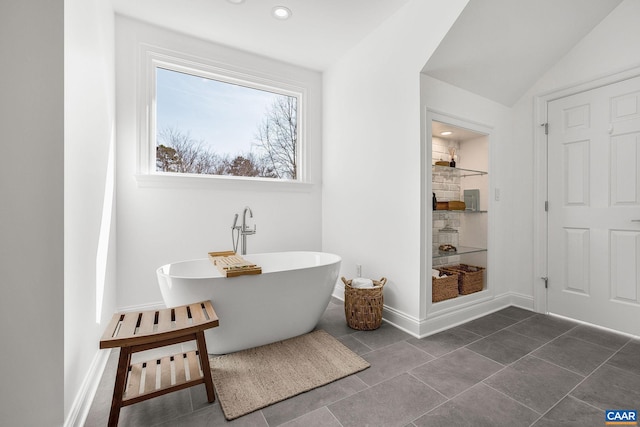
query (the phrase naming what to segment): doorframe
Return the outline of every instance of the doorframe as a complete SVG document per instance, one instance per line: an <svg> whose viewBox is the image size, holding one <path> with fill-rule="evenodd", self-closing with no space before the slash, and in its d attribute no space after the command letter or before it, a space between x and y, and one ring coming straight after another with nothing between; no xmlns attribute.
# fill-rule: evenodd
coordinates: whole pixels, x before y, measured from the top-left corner
<svg viewBox="0 0 640 427"><path fill-rule="evenodd" d="M550 90L534 96L533 122L534 126L534 193L533 208L534 227L533 252L534 256L533 283L534 311L541 313L548 313L548 308L547 294L542 277L547 277L548 273L548 215L545 211L545 203L548 199L548 184L547 137L544 126L547 121L548 104L555 100L602 87L640 76L640 65L622 71L618 71L586 81Z"/></svg>

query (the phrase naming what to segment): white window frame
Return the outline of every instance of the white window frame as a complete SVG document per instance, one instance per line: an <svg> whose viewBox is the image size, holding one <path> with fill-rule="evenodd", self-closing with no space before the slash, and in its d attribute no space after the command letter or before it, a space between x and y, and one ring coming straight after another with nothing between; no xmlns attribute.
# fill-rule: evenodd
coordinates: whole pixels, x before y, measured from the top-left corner
<svg viewBox="0 0 640 427"><path fill-rule="evenodd" d="M140 48L140 61L138 84L139 89L138 100L138 141L136 179L140 187L209 187L218 185L248 187L257 186L261 188L272 185L277 189L305 189L311 185L310 178L306 128L307 96L307 88L286 79L202 58L143 44ZM156 171L156 68L165 69L223 82L294 97L297 99L297 180L286 180L275 178L160 172Z"/></svg>

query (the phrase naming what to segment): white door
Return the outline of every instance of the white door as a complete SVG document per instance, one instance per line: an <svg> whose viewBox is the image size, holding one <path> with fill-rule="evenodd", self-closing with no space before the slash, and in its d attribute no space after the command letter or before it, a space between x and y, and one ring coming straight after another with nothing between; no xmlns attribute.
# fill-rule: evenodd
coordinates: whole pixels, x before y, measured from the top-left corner
<svg viewBox="0 0 640 427"><path fill-rule="evenodd" d="M549 102L548 107L548 187L549 201L548 224L548 311L554 313L640 336L640 76L617 83Z"/></svg>

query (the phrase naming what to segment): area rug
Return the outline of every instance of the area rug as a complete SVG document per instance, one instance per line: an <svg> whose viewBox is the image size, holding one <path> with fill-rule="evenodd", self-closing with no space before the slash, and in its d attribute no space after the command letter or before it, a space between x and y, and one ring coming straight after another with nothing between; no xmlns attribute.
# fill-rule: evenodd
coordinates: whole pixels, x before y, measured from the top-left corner
<svg viewBox="0 0 640 427"><path fill-rule="evenodd" d="M229 354L210 358L210 362L213 380L220 404L226 419L231 420L291 397L329 383L367 368L371 365L323 330L317 330L304 335L266 345Z"/></svg>

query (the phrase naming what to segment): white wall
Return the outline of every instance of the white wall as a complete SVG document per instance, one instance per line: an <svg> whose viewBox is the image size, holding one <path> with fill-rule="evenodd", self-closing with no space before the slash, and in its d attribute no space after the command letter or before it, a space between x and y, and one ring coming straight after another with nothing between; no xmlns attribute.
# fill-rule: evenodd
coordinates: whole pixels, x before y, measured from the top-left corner
<svg viewBox="0 0 640 427"><path fill-rule="evenodd" d="M532 307L530 284L530 277L533 239L531 197L533 185L533 173L531 161L530 147L523 146L512 138L512 116L511 109L500 104L426 75L421 75L421 101L425 110L431 110L452 118L475 124L490 131L489 140L479 144L489 149L487 169L487 157L467 154L470 147L461 147L459 166L473 169L488 170L489 175L481 180L488 180L489 186L485 191L487 204L481 207L488 210L487 260L488 264L486 279L488 288L494 298L511 292L522 293L522 289L529 290L524 294L529 298L515 303ZM494 192L496 188L500 190L500 201L495 201ZM429 317L432 308L428 300L425 314ZM480 163L474 163L476 158L480 159Z"/></svg>
<svg viewBox="0 0 640 427"><path fill-rule="evenodd" d="M107 353L98 349L99 341L105 327L115 310L115 197L114 193L115 107L114 14L109 0L65 0L65 144L64 149L65 174L64 235L65 239L64 340L64 370L65 386L64 413L68 423L83 417L85 400L91 398L91 390L97 386L101 372L98 361Z"/></svg>
<svg viewBox="0 0 640 427"><path fill-rule="evenodd" d="M383 275L389 279L385 289L385 303L388 313L395 310L401 327L411 328L416 326L420 310L420 231L421 181L420 158L421 148L420 71L467 1L432 1L412 0L324 73L323 216L323 249L343 256L342 275L350 278L356 275L356 264L361 264L363 276L380 279Z"/></svg>
<svg viewBox="0 0 640 427"><path fill-rule="evenodd" d="M241 214L246 204L252 208L258 233L248 237L248 252L266 252L290 250L321 250L321 144L322 82L320 73L304 69L155 27L123 17L116 16L117 97L117 218L118 308L162 303L154 271L163 264L187 259L207 257L207 252L231 249L231 226L235 212ZM308 89L308 103L306 127L310 162L309 167L311 186L278 186L273 183L213 182L181 188L151 188L139 186L135 177L138 127L136 106L138 89L137 63L138 45L142 42L229 65L235 69L248 70L264 75L296 81Z"/></svg>
<svg viewBox="0 0 640 427"><path fill-rule="evenodd" d="M539 80L520 100L517 105L518 110L522 109L524 104L531 106L531 94L540 94L585 82L633 67L640 66L640 55L638 51L638 44L640 40L640 27L637 22L640 15L640 3L636 0L625 0L615 9L585 37L566 55L546 73Z"/></svg>
<svg viewBox="0 0 640 427"><path fill-rule="evenodd" d="M640 15L640 2L636 0L625 0L586 36L566 55L546 73L538 81L513 107L513 138L523 149L522 153L532 157L530 161L532 165L526 165L527 170L533 165L533 154L539 150L535 136L540 130L540 125L545 119L539 117L539 123L534 122L534 101L537 96L578 85L615 73L640 66L640 56L637 51L640 44L640 27L637 22ZM544 256L536 254L530 286L514 288L519 292L533 292L535 286L543 287L539 277L545 274ZM544 199L545 187L544 166L536 165L538 173L536 179L536 194L531 194L537 205L532 207L540 213ZM544 250L544 236L534 236L540 244L540 250ZM543 293L537 292L540 307L544 307ZM544 217L540 215L539 232L543 233ZM538 161L544 161L538 157Z"/></svg>
<svg viewBox="0 0 640 427"><path fill-rule="evenodd" d="M63 122L63 0L3 0L0 4L0 55L3 59L0 71L0 123L3 161L0 170L0 271L2 275L2 296L0 300L0 339L2 346L3 361L0 365L0 424L8 426L57 426L63 423L63 272L63 151L64 147Z"/></svg>

